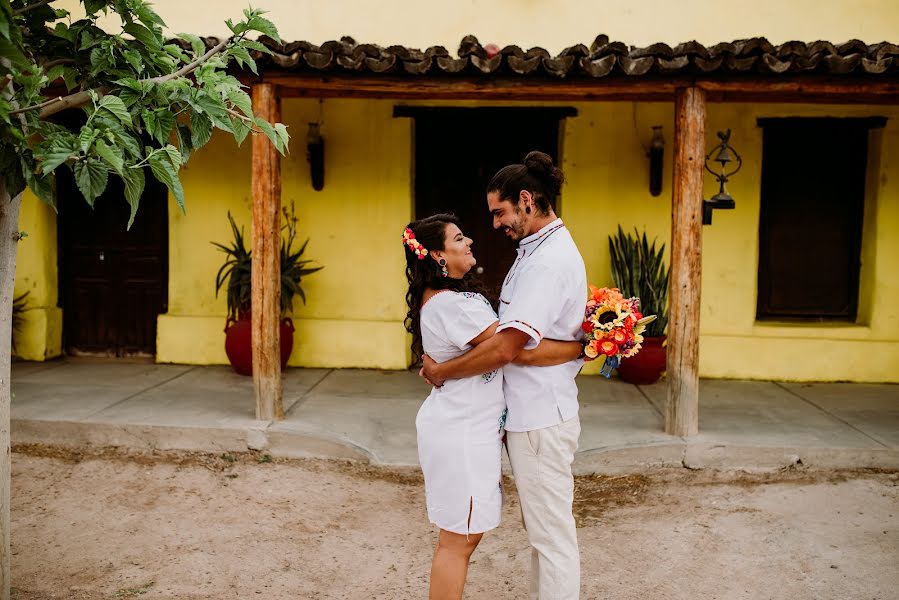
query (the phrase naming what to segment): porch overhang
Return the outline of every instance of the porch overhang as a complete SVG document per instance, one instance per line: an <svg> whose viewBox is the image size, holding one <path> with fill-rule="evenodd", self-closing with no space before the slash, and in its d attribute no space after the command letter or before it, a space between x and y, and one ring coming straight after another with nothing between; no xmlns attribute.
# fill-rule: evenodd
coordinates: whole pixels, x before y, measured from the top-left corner
<svg viewBox="0 0 899 600"><path fill-rule="evenodd" d="M238 74L248 86L273 90L261 114L276 114L280 98L343 98L450 101L532 102L613 101L673 102L675 121L669 307L667 433L684 437L698 433L698 374L702 220L702 199L706 110L707 102L802 103L899 105L899 46L885 42L869 45L855 39L843 44L790 42L776 46L761 37L706 47L693 41L672 48L664 43L636 49L599 35L589 48L579 43L554 56L542 48L485 47L470 35L463 40L455 57L439 46L422 51L398 46L386 48L345 38L318 46L305 42L281 44L265 38L261 39L273 54L255 53L260 75ZM261 145L254 144L254 181L264 173L279 180L259 184L267 193L254 196L254 204L265 203L268 216L279 205L280 173L268 163L279 160ZM267 348L254 349L254 356L278 354L277 329L258 341ZM270 360L266 372L254 369L256 380L280 381L280 365ZM277 244L267 244L268 255L254 254L254 266L277 261ZM257 383L257 406L280 402L281 398L262 398ZM278 233L271 215L265 231ZM278 414L273 408L259 414ZM209 37L207 45L218 42ZM278 269L269 269L272 278Z"/></svg>

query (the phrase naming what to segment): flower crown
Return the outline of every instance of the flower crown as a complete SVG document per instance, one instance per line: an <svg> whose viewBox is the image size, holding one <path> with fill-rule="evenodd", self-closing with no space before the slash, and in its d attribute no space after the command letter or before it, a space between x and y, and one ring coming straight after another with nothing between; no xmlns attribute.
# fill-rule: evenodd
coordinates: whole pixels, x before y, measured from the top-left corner
<svg viewBox="0 0 899 600"><path fill-rule="evenodd" d="M423 260L427 254L427 250L415 237L415 235L411 228L405 228L403 235L403 241L416 256L419 260Z"/></svg>

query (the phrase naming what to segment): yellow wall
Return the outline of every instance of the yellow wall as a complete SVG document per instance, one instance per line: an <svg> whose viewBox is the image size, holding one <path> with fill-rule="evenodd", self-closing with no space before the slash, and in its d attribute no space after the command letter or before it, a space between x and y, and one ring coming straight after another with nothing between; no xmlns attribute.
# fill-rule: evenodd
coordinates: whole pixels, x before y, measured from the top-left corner
<svg viewBox="0 0 899 600"><path fill-rule="evenodd" d="M20 231L27 232L27 236L19 242L15 286L15 295L18 296L27 291L26 306L22 327L14 333L15 355L22 359L40 361L57 356L61 353L62 323L62 312L57 306L57 271L56 218L54 211L27 190L23 198L20 216Z"/></svg>
<svg viewBox="0 0 899 600"><path fill-rule="evenodd" d="M764 0L727 4L705 0L659 0L639 2L614 2L610 0L487 0L450 3L426 0L411 4L404 0L381 0L376 4L350 0L264 0L250 3L246 0L220 0L212 1L154 0L154 6L173 32L186 31L202 35L228 35L224 19L237 18L248 4L270 10L269 18L276 23L283 39L320 43L350 35L360 42L388 45L399 44L422 48L440 44L455 53L463 36L474 33L482 43L516 44L526 48L539 45L555 53L580 42L589 45L600 32L627 44L646 45L656 42L675 44L694 39L705 44L764 35L775 44L798 39L809 41L824 39L840 43L856 37L872 44L884 40L895 41L899 23L899 3L894 0ZM54 4L78 11L79 0L62 0ZM116 27L109 19L104 24Z"/></svg>
<svg viewBox="0 0 899 600"><path fill-rule="evenodd" d="M293 315L296 328L295 347L290 364L308 366L356 366L378 368L401 368L407 363L404 318L402 253L397 249L398 232L411 219L411 126L408 119L392 119L393 103L385 101L345 101L285 100L281 111L293 137L290 156L282 160L282 204L296 206L301 239L311 238L305 254L326 266L302 283L310 303L305 307L297 297ZM224 256L208 242L227 242L231 236L226 214L229 209L250 234L250 143L237 152L230 137L217 134L208 147L192 158L183 175L188 216L171 212L169 314L159 317L158 361L201 363L226 361L223 346L225 298L214 294L214 276ZM325 188L319 192L312 191L304 143L306 123L321 118L326 142Z"/></svg>
<svg viewBox="0 0 899 600"><path fill-rule="evenodd" d="M733 128L732 143L744 159L743 168L728 187L738 204L735 211L715 211L713 226L703 228L703 275L701 300L700 374L705 377L799 380L899 381L899 308L893 299L899 291L899 272L893 262L899 254L899 122L899 110L893 107L856 107L738 104L713 104L708 107L706 146L711 149L717 142L715 131ZM887 128L872 135L861 270L859 320L856 324L797 325L756 321L758 242L762 130L755 125L758 117L799 116L870 116L888 116ZM590 280L605 285L610 277L607 237L621 223L627 230L632 224L667 243L670 239L671 153L673 138L673 108L664 104L640 104L624 103L580 104L578 118L567 121L564 162L567 184L563 192L565 217L584 256ZM650 125L663 124L666 137L665 187L661 196L653 199L647 192L647 163L637 138L648 144ZM717 191L713 177L706 177L706 198Z"/></svg>
<svg viewBox="0 0 899 600"><path fill-rule="evenodd" d="M892 263L899 252L899 108L734 104L711 104L708 113L707 147L713 147L717 129L733 128L733 143L745 161L729 188L738 203L735 211L716 211L713 226L704 228L700 372L705 377L811 380L898 381L899 374L899 272ZM285 100L282 114L293 136L291 155L282 160L283 204L295 203L301 235L311 237L306 254L326 267L303 282L310 304L295 301L295 348L289 364L303 366L402 368L408 363L407 338L402 326L404 281L397 231L412 217L412 120L392 117L393 102L357 100ZM759 116L887 116L887 127L873 134L863 242L859 316L857 324L795 325L756 322L759 198L762 130L755 125ZM671 152L673 144L673 108L669 103L576 103L579 115L564 122L562 165L568 179L563 194L563 214L585 258L590 282L610 284L607 238L621 224L627 231L637 227L667 244L670 238ZM250 144L238 150L228 136L216 135L210 145L193 157L182 174L187 201L187 216L171 209L169 312L158 319L158 362L223 363L225 297L214 297L214 276L224 256L208 242L229 240L227 210L250 232ZM60 312L56 307L55 218L49 208L28 196L23 209L23 228L31 234L21 245L17 291L30 285L49 325L29 327L30 359L59 353ZM326 184L322 192L312 191L304 149L305 123L321 118L326 145ZM649 196L646 151L653 125L662 125L666 141L664 187L661 197ZM707 197L716 189L712 177L706 178Z"/></svg>

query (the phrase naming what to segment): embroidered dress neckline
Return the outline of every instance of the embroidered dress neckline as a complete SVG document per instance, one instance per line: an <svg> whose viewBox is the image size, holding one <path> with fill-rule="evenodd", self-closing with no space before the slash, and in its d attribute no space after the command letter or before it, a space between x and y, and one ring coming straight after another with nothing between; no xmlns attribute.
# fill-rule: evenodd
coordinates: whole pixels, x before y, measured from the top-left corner
<svg viewBox="0 0 899 600"><path fill-rule="evenodd" d="M444 290L439 290L430 296L427 300L423 302L419 310L421 311L433 298L440 294L447 292L454 292L454 290L446 289L442 289Z"/></svg>

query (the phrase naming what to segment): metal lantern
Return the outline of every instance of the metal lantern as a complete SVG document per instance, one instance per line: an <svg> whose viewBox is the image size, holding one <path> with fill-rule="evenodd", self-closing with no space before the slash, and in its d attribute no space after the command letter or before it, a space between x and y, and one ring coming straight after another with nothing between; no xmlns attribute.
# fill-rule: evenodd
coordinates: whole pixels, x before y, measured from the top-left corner
<svg viewBox="0 0 899 600"><path fill-rule="evenodd" d="M319 191L323 189L324 183L324 140L320 132L320 124L312 122L308 124L307 139L307 160L310 166L310 176L314 190Z"/></svg>
<svg viewBox="0 0 899 600"><path fill-rule="evenodd" d="M705 159L705 168L714 175L719 183L719 191L710 200L703 200L703 224L711 225L712 220L712 210L717 209L735 209L735 201L727 191L725 185L731 177L739 171L742 166L742 159L739 155L729 144L731 129L724 132L716 132L721 142L709 152ZM709 165L714 162L720 163L720 172L714 171ZM735 162L736 166L729 172L728 165Z"/></svg>

